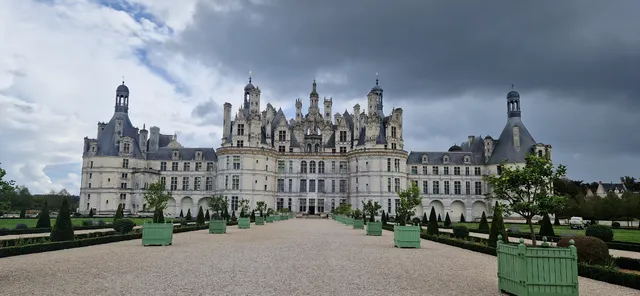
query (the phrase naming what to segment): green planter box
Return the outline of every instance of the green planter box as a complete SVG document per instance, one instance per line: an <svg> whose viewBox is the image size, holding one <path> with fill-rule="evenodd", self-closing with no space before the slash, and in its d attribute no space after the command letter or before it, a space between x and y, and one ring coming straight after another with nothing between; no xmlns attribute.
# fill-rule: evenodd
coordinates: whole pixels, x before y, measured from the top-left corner
<svg viewBox="0 0 640 296"><path fill-rule="evenodd" d="M367 222L366 227L366 234L372 236L381 236L382 234L382 222Z"/></svg>
<svg viewBox="0 0 640 296"><path fill-rule="evenodd" d="M210 220L209 227L209 233L212 234L222 234L226 233L227 225L227 224L226 220Z"/></svg>
<svg viewBox="0 0 640 296"><path fill-rule="evenodd" d="M267 224L268 223L273 223L274 221L274 217L272 216L268 216L265 218Z"/></svg>
<svg viewBox="0 0 640 296"><path fill-rule="evenodd" d="M570 241L571 245L567 248L548 247L546 238L541 247L527 247L521 237L519 245L504 244L499 235L497 249L498 273L498 282L499 290L519 296L549 296L553 295L572 296L579 296L577 256L577 249L573 244L573 240Z"/></svg>
<svg viewBox="0 0 640 296"><path fill-rule="evenodd" d="M264 217L258 217L260 216L256 217L255 218L255 225L263 225L265 224L265 220Z"/></svg>
<svg viewBox="0 0 640 296"><path fill-rule="evenodd" d="M280 221L280 216L279 215L275 215L274 217L273 215L274 221Z"/></svg>
<svg viewBox="0 0 640 296"><path fill-rule="evenodd" d="M344 223L348 226L352 226L354 223L354 219L352 218L346 218L346 223Z"/></svg>
<svg viewBox="0 0 640 296"><path fill-rule="evenodd" d="M173 232L174 227L172 223L144 223L142 231L142 246L157 245L166 246L172 244Z"/></svg>
<svg viewBox="0 0 640 296"><path fill-rule="evenodd" d="M353 229L364 229L364 220L360 220L357 219L353 220Z"/></svg>
<svg viewBox="0 0 640 296"><path fill-rule="evenodd" d="M249 229L250 227L250 218L238 218L238 228L241 229Z"/></svg>
<svg viewBox="0 0 640 296"><path fill-rule="evenodd" d="M286 220L286 215L280 215L280 220Z"/></svg>
<svg viewBox="0 0 640 296"><path fill-rule="evenodd" d="M420 248L420 244L421 240L420 235L420 226L406 226L394 225L394 245L399 248Z"/></svg>

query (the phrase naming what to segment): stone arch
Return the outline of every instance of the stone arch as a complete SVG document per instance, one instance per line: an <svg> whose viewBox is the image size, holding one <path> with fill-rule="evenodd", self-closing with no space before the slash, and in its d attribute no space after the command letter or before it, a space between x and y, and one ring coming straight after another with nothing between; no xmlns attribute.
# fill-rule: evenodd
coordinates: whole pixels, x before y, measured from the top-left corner
<svg viewBox="0 0 640 296"><path fill-rule="evenodd" d="M164 214L172 217L176 217L179 213L177 215L176 210L176 200L172 197L168 200L167 207Z"/></svg>
<svg viewBox="0 0 640 296"><path fill-rule="evenodd" d="M485 202L480 200L476 200L478 201L473 202L472 207L472 213L473 219L480 219L482 215L483 210L488 217L489 215L489 211L488 213L487 207Z"/></svg>
<svg viewBox="0 0 640 296"><path fill-rule="evenodd" d="M453 201L450 208L451 210L450 217L452 221L459 221L460 219L461 214L465 215L465 220L471 219L469 218L471 217L466 217L467 216L465 204L460 200L457 200Z"/></svg>
<svg viewBox="0 0 640 296"><path fill-rule="evenodd" d="M430 214L432 206L435 210L436 216L440 215L442 220L444 221L445 218L444 205L440 200L434 200L430 202L428 210L428 217Z"/></svg>
<svg viewBox="0 0 640 296"><path fill-rule="evenodd" d="M201 206L203 210L205 212L206 212L208 208L209 210L208 203L209 197L203 197L198 200L198 211Z"/></svg>
<svg viewBox="0 0 640 296"><path fill-rule="evenodd" d="M181 206L180 208L185 216L185 218L189 209L192 209L193 205L193 199L191 198L192 197L186 196L182 198L181 202ZM198 213L193 213L192 211L191 215L195 217L195 215ZM179 216L179 211L178 214Z"/></svg>

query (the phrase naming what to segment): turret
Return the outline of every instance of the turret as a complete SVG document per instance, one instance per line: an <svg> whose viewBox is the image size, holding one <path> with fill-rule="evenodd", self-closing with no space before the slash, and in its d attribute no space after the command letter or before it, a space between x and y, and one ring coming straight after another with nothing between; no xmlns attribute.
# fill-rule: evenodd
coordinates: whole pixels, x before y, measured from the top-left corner
<svg viewBox="0 0 640 296"><path fill-rule="evenodd" d="M319 96L317 92L317 86L315 78L312 84L312 90L310 94L310 100L309 113L314 113L318 111Z"/></svg>
<svg viewBox="0 0 640 296"><path fill-rule="evenodd" d="M145 124L143 124L143 129L139 131L139 138L140 150L143 152L141 153L146 153L147 151L147 146L148 132L146 129Z"/></svg>
<svg viewBox="0 0 640 296"><path fill-rule="evenodd" d="M124 84L123 80L122 84L117 87L116 94L114 110L114 112L119 112L128 113L129 95L129 91L128 87Z"/></svg>
<svg viewBox="0 0 640 296"><path fill-rule="evenodd" d="M300 122L301 121L303 117L302 112L302 102L300 98L296 99L295 108L296 106L296 121Z"/></svg>
<svg viewBox="0 0 640 296"><path fill-rule="evenodd" d="M324 119L327 124L331 124L332 122L331 114L332 112L332 98L326 99L325 97L324 102Z"/></svg>
<svg viewBox="0 0 640 296"><path fill-rule="evenodd" d="M148 152L151 153L156 152L159 148L159 144L160 128L155 126L151 126L149 132L150 130L150 134L148 148Z"/></svg>
<svg viewBox="0 0 640 296"><path fill-rule="evenodd" d="M521 117L520 102L520 96L518 92L514 90L514 86L512 84L512 89L507 95L507 104L508 118L515 117Z"/></svg>

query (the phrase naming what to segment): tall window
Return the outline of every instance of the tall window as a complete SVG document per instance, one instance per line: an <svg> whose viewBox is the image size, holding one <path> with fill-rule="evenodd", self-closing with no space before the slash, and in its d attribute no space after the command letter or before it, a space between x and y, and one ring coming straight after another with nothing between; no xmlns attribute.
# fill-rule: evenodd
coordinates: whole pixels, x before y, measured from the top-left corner
<svg viewBox="0 0 640 296"><path fill-rule="evenodd" d="M391 137L393 138L397 138L397 128L394 126L392 126L391 129Z"/></svg>
<svg viewBox="0 0 640 296"><path fill-rule="evenodd" d="M394 159L394 171L396 172L400 172L400 160L398 159Z"/></svg>
<svg viewBox="0 0 640 296"><path fill-rule="evenodd" d="M475 195L482 195L482 183L480 182L475 182Z"/></svg>
<svg viewBox="0 0 640 296"><path fill-rule="evenodd" d="M292 188L292 183L293 183L292 179L289 179L288 182L288 192L292 192L293 191Z"/></svg>
<svg viewBox="0 0 640 296"><path fill-rule="evenodd" d="M395 191L393 192L400 192L401 188L400 190L400 180L399 178L395 178L394 181L394 189Z"/></svg>
<svg viewBox="0 0 640 296"><path fill-rule="evenodd" d="M278 141L286 141L286 131L280 130L278 133Z"/></svg>
<svg viewBox="0 0 640 296"><path fill-rule="evenodd" d="M388 178L387 182L388 192L392 192L392 179L390 178Z"/></svg>
<svg viewBox="0 0 640 296"><path fill-rule="evenodd" d="M201 177L194 177L194 190L201 190Z"/></svg>
<svg viewBox="0 0 640 296"><path fill-rule="evenodd" d="M177 182L177 177L171 177L170 184L170 190L177 190L177 186L178 180Z"/></svg>
<svg viewBox="0 0 640 296"><path fill-rule="evenodd" d="M411 166L411 174L416 175L418 174L417 166Z"/></svg>
<svg viewBox="0 0 640 296"><path fill-rule="evenodd" d="M459 175L461 174L460 167L454 167L454 175Z"/></svg>
<svg viewBox="0 0 640 296"><path fill-rule="evenodd" d="M392 209L392 204L391 199L388 199L387 206L388 204L387 213L387 214L391 213Z"/></svg>
<svg viewBox="0 0 640 296"><path fill-rule="evenodd" d="M468 176L470 175L470 168L469 167L465 167L465 175Z"/></svg>
<svg viewBox="0 0 640 296"><path fill-rule="evenodd" d="M190 171L190 162L185 162L183 165L183 171Z"/></svg>
<svg viewBox="0 0 640 296"><path fill-rule="evenodd" d="M166 191L166 176L165 178L164 176L160 178L160 182L163 186L163 189L164 187Z"/></svg>
<svg viewBox="0 0 640 296"><path fill-rule="evenodd" d="M195 165L195 171L201 171L202 169L202 163L200 162L196 162Z"/></svg>
<svg viewBox="0 0 640 296"><path fill-rule="evenodd" d="M213 178L211 177L206 177L206 190L209 191L213 190Z"/></svg>
<svg viewBox="0 0 640 296"><path fill-rule="evenodd" d="M347 162L345 161L340 161L339 164L339 172L343 174L347 173L348 172L347 169Z"/></svg>
<svg viewBox="0 0 640 296"><path fill-rule="evenodd" d="M231 199L231 210L233 211L237 211L238 209L238 196L232 196Z"/></svg>
<svg viewBox="0 0 640 296"><path fill-rule="evenodd" d="M207 162L207 166L206 170L209 171L213 171L213 162Z"/></svg>
<svg viewBox="0 0 640 296"><path fill-rule="evenodd" d="M183 177L182 184L182 190L189 190L189 177Z"/></svg>
<svg viewBox="0 0 640 296"><path fill-rule="evenodd" d="M459 181L454 181L454 194L459 195L461 194L461 182Z"/></svg>
<svg viewBox="0 0 640 296"><path fill-rule="evenodd" d="M319 161L318 164L318 174L324 174L325 172L325 165L324 161Z"/></svg>
<svg viewBox="0 0 640 296"><path fill-rule="evenodd" d="M340 131L339 134L339 142L347 142L347 131Z"/></svg>
<svg viewBox="0 0 640 296"><path fill-rule="evenodd" d="M325 193L325 181L323 180L318 180L318 192L321 193Z"/></svg>
<svg viewBox="0 0 640 296"><path fill-rule="evenodd" d="M471 183L468 181L466 181L465 184L465 193L466 195L470 195L471 193Z"/></svg>
<svg viewBox="0 0 640 296"><path fill-rule="evenodd" d="M162 171L166 171L167 169L167 162L161 162L160 169Z"/></svg>
<svg viewBox="0 0 640 296"><path fill-rule="evenodd" d="M445 175L449 175L449 167L445 166L444 169L443 174Z"/></svg>
<svg viewBox="0 0 640 296"><path fill-rule="evenodd" d="M239 175L233 175L232 178L232 189L234 190L238 190L239 188Z"/></svg>
<svg viewBox="0 0 640 296"><path fill-rule="evenodd" d="M300 192L307 192L307 180L305 179L301 179L300 182Z"/></svg>
<svg viewBox="0 0 640 296"><path fill-rule="evenodd" d="M444 194L450 194L450 181L444 181Z"/></svg>
<svg viewBox="0 0 640 296"><path fill-rule="evenodd" d="M387 171L390 172L391 172L391 158L387 158Z"/></svg>
<svg viewBox="0 0 640 296"><path fill-rule="evenodd" d="M300 168L300 173L306 174L307 172L307 162L305 161L301 161Z"/></svg>
<svg viewBox="0 0 640 296"><path fill-rule="evenodd" d="M126 153L130 153L130 143L124 143L123 146L123 152Z"/></svg>
<svg viewBox="0 0 640 296"><path fill-rule="evenodd" d="M285 172L285 161L283 160L279 160L278 163L278 173L282 174L283 173Z"/></svg>
<svg viewBox="0 0 640 296"><path fill-rule="evenodd" d="M336 163L337 162L333 161L331 163L331 173L335 173L336 171Z"/></svg>
<svg viewBox="0 0 640 296"><path fill-rule="evenodd" d="M439 181L432 181L432 193L435 194L440 194L440 185Z"/></svg>
<svg viewBox="0 0 640 296"><path fill-rule="evenodd" d="M331 180L331 188L332 186L331 192L336 192L336 187L335 180Z"/></svg>
<svg viewBox="0 0 640 296"><path fill-rule="evenodd" d="M423 181L423 185L422 183L423 189L423 194L428 194L428 181Z"/></svg>
<svg viewBox="0 0 640 296"><path fill-rule="evenodd" d="M283 208L284 203L284 199L283 198L279 198L277 199L276 210L279 210Z"/></svg>
<svg viewBox="0 0 640 296"><path fill-rule="evenodd" d="M177 162L172 162L172 171L178 171L178 167L179 163Z"/></svg>
<svg viewBox="0 0 640 296"><path fill-rule="evenodd" d="M225 181L224 185L225 189L228 189L229 180L229 176L227 174L225 177Z"/></svg>
<svg viewBox="0 0 640 296"><path fill-rule="evenodd" d="M277 179L277 192L284 192L285 183L284 185L284 179Z"/></svg>
<svg viewBox="0 0 640 296"><path fill-rule="evenodd" d="M129 166L129 159L123 159L122 167L124 168L128 168Z"/></svg>
<svg viewBox="0 0 640 296"><path fill-rule="evenodd" d="M475 167L474 170L474 175L479 176L481 175L481 168L479 167Z"/></svg>
<svg viewBox="0 0 640 296"><path fill-rule="evenodd" d="M316 180L314 179L310 179L309 182L309 192L316 192L315 188L316 186L315 187L316 183Z"/></svg>
<svg viewBox="0 0 640 296"><path fill-rule="evenodd" d="M435 175L439 175L439 167L435 166L433 166L432 169L432 174Z"/></svg>
<svg viewBox="0 0 640 296"><path fill-rule="evenodd" d="M241 136L244 135L244 124L238 124L237 128L238 132L238 136L239 135Z"/></svg>
<svg viewBox="0 0 640 296"><path fill-rule="evenodd" d="M346 192L347 183L346 180L340 180L339 189L341 191L338 191L342 193Z"/></svg>
<svg viewBox="0 0 640 296"><path fill-rule="evenodd" d="M309 173L314 174L316 173L316 162L314 161L310 161L309 166Z"/></svg>
<svg viewBox="0 0 640 296"><path fill-rule="evenodd" d="M237 170L241 168L240 157L241 156L233 156L233 169Z"/></svg>

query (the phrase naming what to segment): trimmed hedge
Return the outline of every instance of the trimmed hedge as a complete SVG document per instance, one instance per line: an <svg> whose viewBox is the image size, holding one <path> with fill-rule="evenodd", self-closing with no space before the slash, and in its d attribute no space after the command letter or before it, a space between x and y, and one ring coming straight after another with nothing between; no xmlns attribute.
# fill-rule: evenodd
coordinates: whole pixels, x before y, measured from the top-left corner
<svg viewBox="0 0 640 296"><path fill-rule="evenodd" d="M595 266L579 263L578 264L578 275L596 280L640 290L640 274L620 272L614 269L600 266ZM420 238L432 241L473 251L489 255L496 256L496 248L490 247L483 243L478 243L479 240L467 241L453 238L449 235L432 236L428 235L423 231ZM393 225L383 225L383 229L389 231L393 231ZM630 264L632 264L633 259L628 258L621 261ZM479 239L482 241L486 242L486 239Z"/></svg>
<svg viewBox="0 0 640 296"><path fill-rule="evenodd" d="M0 236L13 235L34 234L51 232L51 228L27 228L25 229L0 229ZM103 225L81 226L74 226L72 230L93 230L110 228L113 226L110 224Z"/></svg>

